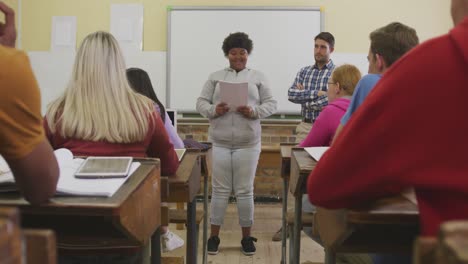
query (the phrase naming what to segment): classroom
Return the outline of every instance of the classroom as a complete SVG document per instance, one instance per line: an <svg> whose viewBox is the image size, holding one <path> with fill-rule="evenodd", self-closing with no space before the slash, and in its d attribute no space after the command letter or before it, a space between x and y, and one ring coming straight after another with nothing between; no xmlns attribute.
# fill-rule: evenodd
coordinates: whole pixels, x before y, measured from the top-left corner
<svg viewBox="0 0 468 264"><path fill-rule="evenodd" d="M132 180L118 182L118 188L107 197L70 197L59 195L39 207L30 205L22 197L1 193L2 183L7 182L0 177L0 230L4 220L15 224L15 239L24 239L37 259L28 263L280 263L328 264L333 263L401 263L394 256L404 256L402 263L445 263L446 255L467 253L467 248L450 242L456 232L466 232L468 222L441 224L439 236L435 236L420 224L421 208L420 193L410 191L382 197L363 187L356 201L372 196L372 203L350 208L332 200L323 199L325 188L311 199L310 184L336 185L336 195L348 195L346 186L359 186L354 184L321 181L316 174L366 174L371 172L371 163L390 167L389 172L411 173L405 161L393 166L376 159L379 154L364 156L371 160L357 170L346 161L340 161L349 171L333 170L330 159L352 157L332 151L315 158L297 129L303 123L310 123L305 135L312 132L311 127L319 117L304 116L307 111L291 97L303 89L295 87L299 69L316 63L317 34L324 32L332 33L333 43L325 40L334 69L354 64L356 82L369 73L383 75L386 70L397 71L382 58L383 70L375 72L370 54L383 58L379 52L370 51L370 33L393 22L399 22L417 31L418 45L449 32L454 26L452 3L458 2L468 10L468 0L355 0L79 0L2 0L15 12L16 49L26 52L40 91L40 114L45 120L45 134L53 149L80 144L59 128L59 121L50 119L50 113L61 114L59 99L71 85L81 46L94 31L110 32L119 44L127 72L113 75L114 79L129 78L126 87L133 87L128 68L144 70L159 103L150 96L161 116L156 123L143 121L149 132L152 125L166 127L167 133L151 132L151 146L178 150L177 156L156 151L156 155L142 155L138 146L128 149L98 144L98 154L113 150L112 156L133 156ZM367 103L347 127L340 115L332 134L340 135L337 146L333 137L321 146L362 151L403 152L376 138L384 137L397 143L411 142L412 133L395 138L381 116L398 124L398 117ZM227 83L245 81L245 100L257 107L238 108L235 114L214 103L221 95L217 93L223 73ZM134 144L135 135L112 133L122 127L97 118L94 122L109 124L109 133L103 132L100 138L126 138L115 145ZM214 129L227 124L215 120L223 115L234 115L231 126L233 143ZM112 255L117 252L137 258L116 262L98 258L82 260L63 257ZM211 178L225 168L229 162L230 191L227 195L220 186L227 183ZM329 87L338 83L330 69L326 78L322 89L331 104ZM107 104L119 104L119 99L105 98L105 93L95 93L104 103L92 109L116 109ZM351 129L359 125L369 130L369 142L379 142L366 148L366 138ZM249 187L235 182L235 175L251 175ZM239 70L232 65L243 56L248 57L248 64ZM76 157L93 156L91 150L77 148ZM168 235L177 239L174 249L163 243ZM355 134L357 144L363 144L362 149L344 141ZM375 127L363 126L362 116L370 117ZM311 212L305 210L312 200L321 203ZM390 78L383 78L378 87L391 86ZM414 188L420 184L402 180L402 186ZM66 226L66 222L83 225L75 231ZM353 92L343 95L340 89L340 96L354 101ZM253 73L244 78L243 69L253 69ZM441 95L441 100L454 100L453 95ZM407 110L404 100L396 114ZM110 37L105 33L95 35L94 39ZM423 155L415 164L431 160ZM373 101L384 95L371 92ZM170 122L172 137L164 117L165 113ZM141 124L141 115L129 124ZM430 109L430 114L442 118L441 114ZM409 126L412 122L402 118L401 123ZM388 105L399 106L398 102L389 100ZM462 152L463 141L454 151ZM239 38L228 43L228 35ZM84 134L88 141L92 133L74 132ZM232 161L222 163L228 154ZM244 31L248 36L231 34ZM460 81L467 77L447 78ZM131 116L120 112L114 116ZM137 116L145 111L138 107ZM325 162L317 162L323 155ZM446 111L459 109L451 106ZM13 211L5 206L16 206ZM375 183L367 177L369 185Z"/></svg>

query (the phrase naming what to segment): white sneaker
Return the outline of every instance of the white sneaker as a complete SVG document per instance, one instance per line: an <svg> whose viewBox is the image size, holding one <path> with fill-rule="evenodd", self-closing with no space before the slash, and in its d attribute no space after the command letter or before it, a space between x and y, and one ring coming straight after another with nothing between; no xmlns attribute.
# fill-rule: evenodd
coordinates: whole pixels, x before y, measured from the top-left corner
<svg viewBox="0 0 468 264"><path fill-rule="evenodd" d="M183 246L184 244L184 240L177 235L172 232L168 230L166 233L161 235L162 251L164 252L168 252L176 249Z"/></svg>

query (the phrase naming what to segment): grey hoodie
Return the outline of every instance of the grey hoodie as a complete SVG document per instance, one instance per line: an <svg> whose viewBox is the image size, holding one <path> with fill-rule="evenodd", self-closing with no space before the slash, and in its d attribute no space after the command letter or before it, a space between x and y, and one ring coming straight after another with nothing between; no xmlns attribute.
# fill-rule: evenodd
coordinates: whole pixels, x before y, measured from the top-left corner
<svg viewBox="0 0 468 264"><path fill-rule="evenodd" d="M261 130L260 119L267 117L275 113L277 106L277 102L273 99L271 91L263 73L247 68L239 72L229 68L212 73L205 84L196 105L197 111L203 116L208 118L210 122L209 135L209 140L216 146L231 148L241 148L252 147L258 144L261 139ZM217 104L221 103L220 98L220 91L218 81L239 82L248 82L248 105L253 108L254 113L252 118L246 118L235 111L230 111L222 116L217 116L215 110Z"/></svg>

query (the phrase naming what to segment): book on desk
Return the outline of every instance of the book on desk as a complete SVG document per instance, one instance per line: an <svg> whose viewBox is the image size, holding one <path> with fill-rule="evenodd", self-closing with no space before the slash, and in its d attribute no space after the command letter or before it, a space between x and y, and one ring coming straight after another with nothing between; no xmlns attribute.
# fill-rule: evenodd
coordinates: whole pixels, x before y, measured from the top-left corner
<svg viewBox="0 0 468 264"><path fill-rule="evenodd" d="M118 178L104 178L82 179L74 177L77 170L85 160L80 158L73 158L73 154L68 149L59 149L54 151L60 170L60 176L58 181L56 195L87 196L111 197L127 180L129 176L133 174L141 164L138 162L132 162L128 175L126 177ZM6 192L17 191L17 189L14 178L6 162L1 157L0 162L0 192Z"/></svg>

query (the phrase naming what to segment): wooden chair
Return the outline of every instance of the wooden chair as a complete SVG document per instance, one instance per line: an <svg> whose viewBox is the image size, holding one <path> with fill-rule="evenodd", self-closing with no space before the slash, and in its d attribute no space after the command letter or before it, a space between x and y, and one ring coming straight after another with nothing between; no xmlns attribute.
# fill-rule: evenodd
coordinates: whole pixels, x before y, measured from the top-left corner
<svg viewBox="0 0 468 264"><path fill-rule="evenodd" d="M26 229L22 230L20 227L20 216L18 210L13 207L0 207L0 257L1 263L16 264L26 263L27 264L56 264L56 253L57 251L54 231L49 230L42 230Z"/></svg>
<svg viewBox="0 0 468 264"><path fill-rule="evenodd" d="M468 264L468 221L449 221L444 223L440 226L439 237L420 237L415 241L414 252L414 264Z"/></svg>

